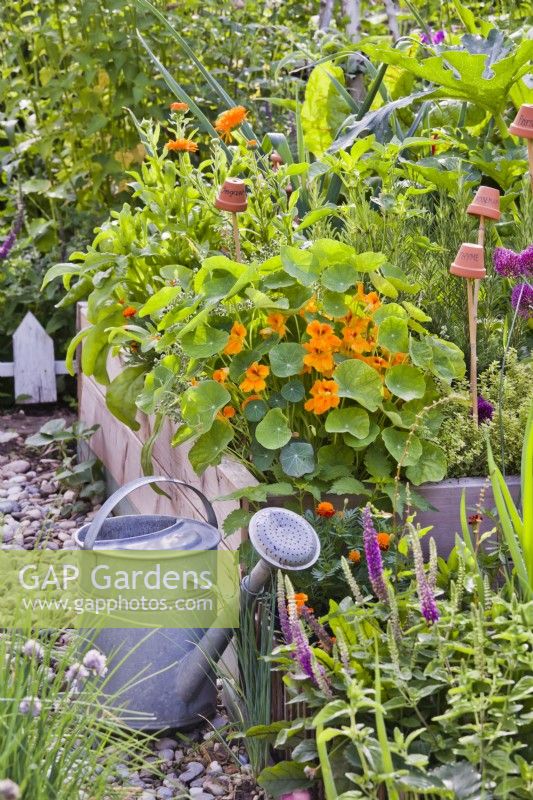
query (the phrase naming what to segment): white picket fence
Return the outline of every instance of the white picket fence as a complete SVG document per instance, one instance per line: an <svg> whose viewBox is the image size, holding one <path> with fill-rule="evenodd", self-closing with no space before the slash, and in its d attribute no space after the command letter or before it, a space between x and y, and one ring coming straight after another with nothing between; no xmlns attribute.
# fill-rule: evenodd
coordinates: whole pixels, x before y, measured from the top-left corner
<svg viewBox="0 0 533 800"><path fill-rule="evenodd" d="M64 361L55 360L54 343L52 339L32 313L28 312L13 335L13 362L0 362L0 378L14 377L14 388L15 402L19 404L46 403L54 403L57 399L56 375L67 374Z"/></svg>

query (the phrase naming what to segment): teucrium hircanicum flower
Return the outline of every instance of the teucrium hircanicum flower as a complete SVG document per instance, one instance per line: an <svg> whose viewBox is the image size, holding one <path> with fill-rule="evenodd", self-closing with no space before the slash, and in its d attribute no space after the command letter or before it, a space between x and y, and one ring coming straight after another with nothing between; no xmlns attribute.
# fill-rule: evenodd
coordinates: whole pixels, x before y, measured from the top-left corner
<svg viewBox="0 0 533 800"><path fill-rule="evenodd" d="M435 600L434 593L425 572L422 551L418 534L411 523L408 527L415 568L415 573L417 585L417 591L420 603L420 609L422 614L428 623L432 623L437 622L440 616Z"/></svg>
<svg viewBox="0 0 533 800"><path fill-rule="evenodd" d="M341 565L345 578L355 600L357 604L361 605L364 604L364 599L363 595L355 578L354 578L347 560L342 555L341 560Z"/></svg>
<svg viewBox="0 0 533 800"><path fill-rule="evenodd" d="M368 504L363 510L362 514L363 518L363 540L369 578L373 589L378 599L385 603L388 601L388 593L384 577L382 556L377 537L377 533L373 524L371 512Z"/></svg>
<svg viewBox="0 0 533 800"><path fill-rule="evenodd" d="M292 637L291 628L288 616L285 595L285 591L283 575L281 571L278 571L277 576L277 604L281 630L286 644L292 644Z"/></svg>

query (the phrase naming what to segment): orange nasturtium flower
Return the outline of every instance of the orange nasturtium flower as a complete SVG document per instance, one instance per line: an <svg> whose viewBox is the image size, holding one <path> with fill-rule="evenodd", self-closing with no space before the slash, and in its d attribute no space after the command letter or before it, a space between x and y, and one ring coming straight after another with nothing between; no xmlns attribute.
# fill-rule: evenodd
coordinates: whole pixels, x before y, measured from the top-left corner
<svg viewBox="0 0 533 800"><path fill-rule="evenodd" d="M214 371L212 375L212 379L217 382L221 384L225 383L228 376L229 370L227 367L223 367Z"/></svg>
<svg viewBox="0 0 533 800"><path fill-rule="evenodd" d="M357 285L357 299L365 305L366 310L373 312L377 310L381 306L381 302L378 294L373 291L365 294L364 290L363 283L359 282Z"/></svg>
<svg viewBox="0 0 533 800"><path fill-rule="evenodd" d="M343 330L343 349L350 353L361 354L368 353L373 349L374 343L372 339L367 339L351 327L345 327Z"/></svg>
<svg viewBox="0 0 533 800"><path fill-rule="evenodd" d="M238 321L234 322L231 330L229 339L223 352L229 355L234 355L239 353L242 351L244 344L244 339L246 336L246 328Z"/></svg>
<svg viewBox="0 0 533 800"><path fill-rule="evenodd" d="M240 384L240 388L245 392L258 392L263 391L266 387L266 383L265 378L270 374L270 369L268 366L260 364L256 361L249 366L245 373L246 377Z"/></svg>
<svg viewBox="0 0 533 800"><path fill-rule="evenodd" d="M348 560L353 563L356 564L360 563L361 559L361 554L359 550L355 549L352 549L348 554Z"/></svg>
<svg viewBox="0 0 533 800"><path fill-rule="evenodd" d="M325 351L315 344L316 339L303 344L303 347L309 352L304 357L303 361L306 366L314 368L317 371L323 373L330 373L334 368L334 361L331 351Z"/></svg>
<svg viewBox="0 0 533 800"><path fill-rule="evenodd" d="M331 517L335 515L335 509L332 503L327 501L322 501L317 505L316 510L317 515L324 517Z"/></svg>
<svg viewBox="0 0 533 800"><path fill-rule="evenodd" d="M295 593L294 596L294 600L297 608L300 609L305 605L309 598L308 598L307 594L303 593Z"/></svg>
<svg viewBox="0 0 533 800"><path fill-rule="evenodd" d="M311 397L305 404L305 410L314 412L316 415L322 414L332 408L336 408L340 402L338 395L338 384L333 380L316 380L310 391Z"/></svg>
<svg viewBox="0 0 533 800"><path fill-rule="evenodd" d="M386 532L379 532L377 535L377 541L379 546L381 550L389 550L391 535Z"/></svg>
<svg viewBox="0 0 533 800"><path fill-rule="evenodd" d="M270 335L271 333L275 333L282 337L284 336L287 331L286 321L286 317L282 314L278 312L272 312L266 317L267 327L259 331L263 335Z"/></svg>
<svg viewBox="0 0 533 800"><path fill-rule="evenodd" d="M316 320L307 325L306 331L311 337L311 343L318 347L319 345L323 350L336 348L341 346L341 340L334 334L333 329L328 323L322 323Z"/></svg>
<svg viewBox="0 0 533 800"><path fill-rule="evenodd" d="M123 311L122 313L125 318L134 317L137 313L137 309L132 306L127 306Z"/></svg>
<svg viewBox="0 0 533 800"><path fill-rule="evenodd" d="M168 141L166 146L169 151L190 152L190 153L198 151L198 144L192 140L187 138L177 138L179 139Z"/></svg>
<svg viewBox="0 0 533 800"><path fill-rule="evenodd" d="M221 113L217 118L214 126L216 131L220 134L222 139L227 142L232 142L232 130L240 126L245 121L248 111L242 106L237 106Z"/></svg>
<svg viewBox="0 0 533 800"><path fill-rule="evenodd" d="M226 419L229 419L235 416L236 412L235 408L231 405L226 405L222 410L222 417Z"/></svg>

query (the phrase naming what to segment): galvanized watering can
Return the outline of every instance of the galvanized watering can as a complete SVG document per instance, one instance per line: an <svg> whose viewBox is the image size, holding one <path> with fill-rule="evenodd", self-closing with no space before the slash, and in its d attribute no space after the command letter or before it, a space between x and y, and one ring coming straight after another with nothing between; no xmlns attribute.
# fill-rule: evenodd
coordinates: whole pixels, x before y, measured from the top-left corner
<svg viewBox="0 0 533 800"><path fill-rule="evenodd" d="M200 717L212 717L216 710L216 686L213 664L225 650L234 631L222 628L200 629L164 629L114 628L99 631L93 641L95 646L109 658L109 672L104 692L117 699L117 713L129 727L148 730L190 727L198 723ZM178 480L162 476L151 476L134 480L118 490L104 503L90 524L83 526L74 537L77 545L83 549L176 551L176 558L186 550L204 551L218 549L221 539L212 505L198 488ZM302 570L314 564L320 552L320 542L314 529L299 515L281 508L264 508L255 514L250 523L250 540L260 556L259 562L241 584L243 603L255 597L270 579L272 567L287 570ZM107 517L115 506L135 489L153 483L170 483L185 487L196 493L204 505L207 521L159 515L130 515Z"/></svg>

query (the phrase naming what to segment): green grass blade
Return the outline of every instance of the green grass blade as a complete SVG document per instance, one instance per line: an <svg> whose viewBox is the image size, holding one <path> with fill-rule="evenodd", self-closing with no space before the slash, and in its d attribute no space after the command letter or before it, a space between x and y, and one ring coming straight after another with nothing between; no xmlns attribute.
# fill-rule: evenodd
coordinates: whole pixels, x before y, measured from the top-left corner
<svg viewBox="0 0 533 800"><path fill-rule="evenodd" d="M533 587L533 402L532 402L527 422L522 453L521 472L523 531L522 543L524 552L524 556L531 586Z"/></svg>

